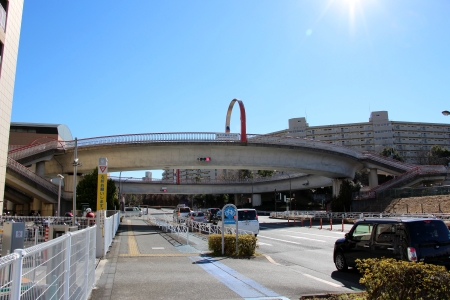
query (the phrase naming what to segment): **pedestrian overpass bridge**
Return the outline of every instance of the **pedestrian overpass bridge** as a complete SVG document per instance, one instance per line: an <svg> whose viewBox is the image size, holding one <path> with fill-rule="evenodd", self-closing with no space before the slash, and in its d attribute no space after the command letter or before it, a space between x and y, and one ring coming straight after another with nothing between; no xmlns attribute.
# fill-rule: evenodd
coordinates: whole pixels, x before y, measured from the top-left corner
<svg viewBox="0 0 450 300"><path fill-rule="evenodd" d="M246 134L246 140L238 133L181 132L177 133L155 133L120 135L80 139L72 141L53 141L48 143L28 146L12 150L8 153L8 164L6 184L46 203L53 204L57 202L55 194L56 185L49 182L49 178L54 178L60 173L66 178L62 198L70 201L73 189L74 161L76 157L81 164L77 168L76 176L91 172L98 167L99 158L104 157L108 159L108 172L160 169L227 169L276 170L284 173L278 177L258 179L249 179L232 181L226 180L191 182L180 179L151 181L141 180L116 181L116 185L121 185L121 193L161 193L161 185L167 186L168 193L191 194L250 193L250 189L255 193L273 192L275 187L278 191L284 191L333 186L334 194L339 191L340 181L344 179L353 179L356 172L363 169L369 169L369 179L372 190L379 189L376 173L381 172L408 179L408 184L415 180L415 185L425 180L443 181L448 173L444 166L418 166L404 163L369 152L364 152L320 141L286 136ZM11 195L7 200L18 202L11 191L4 196ZM23 166L35 165L35 174ZM199 161L199 157L211 157L210 161ZM390 187L402 181L396 180ZM19 202L26 202L26 197Z"/></svg>

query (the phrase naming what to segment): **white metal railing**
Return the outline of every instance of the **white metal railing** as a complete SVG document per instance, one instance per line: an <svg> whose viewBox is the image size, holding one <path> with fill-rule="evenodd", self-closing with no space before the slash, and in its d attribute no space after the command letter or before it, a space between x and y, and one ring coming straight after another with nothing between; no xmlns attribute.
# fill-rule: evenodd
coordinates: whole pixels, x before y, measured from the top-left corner
<svg viewBox="0 0 450 300"><path fill-rule="evenodd" d="M96 225L76 232L71 232L42 244L25 249L17 249L11 254L0 258L0 299L9 299L14 300L23 299L27 300L44 299L87 299L95 283L95 253Z"/></svg>
<svg viewBox="0 0 450 300"><path fill-rule="evenodd" d="M355 220L365 218L381 218L385 217L408 218L414 217L415 218L436 218L444 220L450 220L450 213L424 213L420 214L416 213L415 214L409 213L394 213L372 212L337 212L315 211L285 211L281 212L270 212L270 218L292 219L297 219L301 220L314 219L316 220L321 218L324 219L350 219Z"/></svg>
<svg viewBox="0 0 450 300"><path fill-rule="evenodd" d="M120 224L119 213L114 213L99 224L66 234L60 237L25 248L17 250L13 253L0 258L0 299L83 299L88 299L95 282L96 257L103 257L110 246ZM77 218L81 227L82 218Z"/></svg>
<svg viewBox="0 0 450 300"><path fill-rule="evenodd" d="M96 243L97 241L96 257L104 257L110 247L119 227L120 223L120 213L117 213L105 218L102 223L99 217L96 221L100 221L97 227L97 238Z"/></svg>
<svg viewBox="0 0 450 300"><path fill-rule="evenodd" d="M17 160L46 151L54 149L60 149L64 150L65 148L65 142L63 141L58 141L54 140L46 143L39 144L35 144L19 147L16 146L11 148L8 152L8 157L10 157L15 160Z"/></svg>
<svg viewBox="0 0 450 300"><path fill-rule="evenodd" d="M9 156L8 155L7 162L7 167L28 178L35 182L44 187L53 193L58 194L58 185L55 184L31 171L31 170L27 168L13 159ZM61 193L63 199L68 199L72 198L73 194L74 193L63 191L62 190L62 195Z"/></svg>

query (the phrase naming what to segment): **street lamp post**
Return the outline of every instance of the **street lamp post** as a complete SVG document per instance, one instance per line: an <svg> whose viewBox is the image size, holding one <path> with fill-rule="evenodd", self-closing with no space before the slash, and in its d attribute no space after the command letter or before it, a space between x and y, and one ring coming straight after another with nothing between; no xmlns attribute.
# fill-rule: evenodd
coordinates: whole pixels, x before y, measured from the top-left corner
<svg viewBox="0 0 450 300"><path fill-rule="evenodd" d="M119 180L119 202L120 210L123 211L125 210L124 205L122 205L121 192L122 189L121 184L121 175L122 171L120 171Z"/></svg>
<svg viewBox="0 0 450 300"><path fill-rule="evenodd" d="M77 176L77 167L82 165L79 161L77 155L77 138L75 138L74 157L73 165L74 169L73 180L73 216L72 225L75 226L76 222L76 196Z"/></svg>
<svg viewBox="0 0 450 300"><path fill-rule="evenodd" d="M291 187L291 178L290 174L286 174L289 176L290 189L289 190L289 203L290 205L292 200Z"/></svg>
<svg viewBox="0 0 450 300"><path fill-rule="evenodd" d="M58 204L57 213L57 217L60 217L61 213L60 215L60 207L61 191L61 182L63 178L64 180L64 176L60 174L56 175L59 177L58 194Z"/></svg>
<svg viewBox="0 0 450 300"><path fill-rule="evenodd" d="M275 215L277 211L276 204L277 200L277 196L276 189L274 191L275 208Z"/></svg>

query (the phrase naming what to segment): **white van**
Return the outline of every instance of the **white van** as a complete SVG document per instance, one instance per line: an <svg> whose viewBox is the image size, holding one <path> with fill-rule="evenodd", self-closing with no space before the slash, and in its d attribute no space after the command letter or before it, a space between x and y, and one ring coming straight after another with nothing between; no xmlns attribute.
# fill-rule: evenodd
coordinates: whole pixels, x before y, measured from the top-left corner
<svg viewBox="0 0 450 300"><path fill-rule="evenodd" d="M250 232L253 233L256 237L258 233L259 235L259 223L257 213L255 209L246 208L242 209L238 209L238 222L239 220L238 229L240 231L244 231L248 233ZM225 224L226 227L237 227L233 224ZM218 226L222 226L222 221L218 221L217 224Z"/></svg>
<svg viewBox="0 0 450 300"><path fill-rule="evenodd" d="M178 205L176 209L173 212L173 221L177 223L185 222L189 215L191 211L190 208L184 205Z"/></svg>

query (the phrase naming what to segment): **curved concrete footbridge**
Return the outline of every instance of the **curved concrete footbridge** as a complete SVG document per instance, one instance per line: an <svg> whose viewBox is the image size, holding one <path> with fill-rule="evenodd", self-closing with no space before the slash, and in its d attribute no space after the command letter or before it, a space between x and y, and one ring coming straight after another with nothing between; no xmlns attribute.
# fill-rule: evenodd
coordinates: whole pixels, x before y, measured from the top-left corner
<svg viewBox="0 0 450 300"><path fill-rule="evenodd" d="M64 192L73 192L73 176L75 172L75 162L77 162L76 173L79 178L83 174L90 173L99 165L99 158L108 158L108 172L162 169L227 169L272 170L282 171L284 175L267 179L231 181L225 180L191 182L180 180L128 180L116 181L116 185L121 187L121 193L149 194L162 193L161 188L166 187L168 193L181 194L262 193L267 192L317 188L325 186L333 186L333 193L338 194L342 179L353 179L356 171L368 168L370 187L378 187L377 173L382 172L401 177L418 169L420 166L402 163L395 160L371 153L313 140L286 136L282 137L271 135L248 135L244 143L238 133L201 133L157 133L122 135L82 139L71 141L58 141L16 149L8 154L10 160L26 166L34 165L37 176L45 178L55 178L59 173L65 177ZM428 180L443 181L446 175L446 169L442 165L428 171ZM199 161L204 157L209 157L210 161ZM66 193L62 197L69 200ZM13 168L9 162L8 168Z"/></svg>

